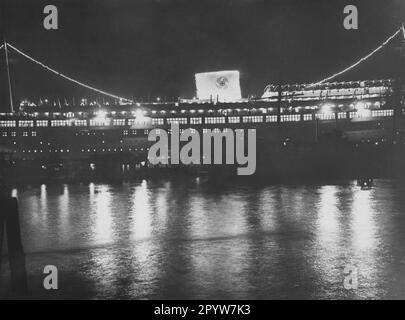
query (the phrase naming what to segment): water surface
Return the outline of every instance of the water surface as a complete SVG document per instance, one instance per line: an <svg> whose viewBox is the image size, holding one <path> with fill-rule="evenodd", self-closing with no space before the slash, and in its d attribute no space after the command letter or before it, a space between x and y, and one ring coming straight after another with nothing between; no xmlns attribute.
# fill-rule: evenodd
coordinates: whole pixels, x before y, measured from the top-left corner
<svg viewBox="0 0 405 320"><path fill-rule="evenodd" d="M373 190L361 191L353 181L335 185L290 185L268 186L218 184L204 179L172 179L118 184L82 184L27 186L13 191L19 200L21 222L29 276L30 293L33 297L51 298L208 299L264 299L405 298L405 187L388 180L378 180ZM45 265L56 265L59 270L59 291L47 292L42 289L42 271ZM358 268L358 290L346 290L343 284L347 265ZM8 267L3 261L0 292L4 294L8 287Z"/></svg>

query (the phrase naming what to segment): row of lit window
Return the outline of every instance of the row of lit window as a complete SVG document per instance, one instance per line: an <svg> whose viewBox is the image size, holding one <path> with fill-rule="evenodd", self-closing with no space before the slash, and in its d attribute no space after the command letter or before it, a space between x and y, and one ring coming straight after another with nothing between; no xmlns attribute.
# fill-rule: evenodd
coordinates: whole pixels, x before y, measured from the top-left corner
<svg viewBox="0 0 405 320"><path fill-rule="evenodd" d="M101 149L97 149L91 148L93 149L81 149L82 154L83 153L100 152L124 152L124 148L113 148L115 149L110 148L106 149L107 148ZM147 151L150 149L148 148L126 148L125 151Z"/></svg>
<svg viewBox="0 0 405 320"><path fill-rule="evenodd" d="M23 137L28 137L29 136L29 132L24 131L23 133ZM36 131L32 131L31 134L32 137L36 137L37 136L37 132Z"/></svg>
<svg viewBox="0 0 405 320"><path fill-rule="evenodd" d="M190 124L199 125L197 124L202 124L202 118L190 118Z"/></svg>
<svg viewBox="0 0 405 320"><path fill-rule="evenodd" d="M205 124L225 124L225 117L206 117L205 120Z"/></svg>
<svg viewBox="0 0 405 320"><path fill-rule="evenodd" d="M376 110L372 111L372 116L375 117L386 117L393 116L394 114L394 110Z"/></svg>
<svg viewBox="0 0 405 320"><path fill-rule="evenodd" d="M26 137L30 136L35 137L37 136L37 132L36 131L32 131L31 133L24 131L22 134L23 137ZM2 132L2 137L9 137L7 136L15 137L17 136L16 132L12 131L14 132Z"/></svg>
<svg viewBox="0 0 405 320"><path fill-rule="evenodd" d="M164 119L162 118L153 118L152 121L152 125L163 125L164 123Z"/></svg>
<svg viewBox="0 0 405 320"><path fill-rule="evenodd" d="M244 116L243 118L243 122L246 123L256 123L263 122L263 117L261 116Z"/></svg>
<svg viewBox="0 0 405 320"><path fill-rule="evenodd" d="M263 121L263 116L243 116L242 119L243 123L260 123L264 121L267 122L277 122L277 115L266 115ZM394 110L375 110L366 116L379 117L386 117L393 116ZM226 124L226 117L205 117L205 124ZM295 122L301 120L301 114L296 114L294 115L281 115L281 122ZM51 127L58 127L71 126L72 122L67 120L51 120ZM324 114L320 113L315 115L315 119L326 120L332 120L336 118L335 113L330 113ZM167 118L166 120L167 124L177 123L178 124L188 124L188 118ZM90 126L108 126L112 123L108 120L90 120ZM16 127L16 121L0 121L0 127ZM34 127L34 121L19 121L19 127ZM228 122L233 124L240 123L241 117L237 116L228 116ZM118 126L125 126L125 119L113 119L113 125ZM39 120L35 122L37 127L48 127L48 121L44 120ZM152 125L163 125L165 119L161 118L152 119ZM203 118L190 118L190 123L195 125L202 124ZM364 117L363 113L351 112L349 114L349 118ZM74 122L76 126L86 126L87 124L86 120L75 120ZM312 114L302 114L302 120L307 121L313 120ZM347 119L347 112L341 112L337 114L338 119ZM135 120L137 119L128 119L128 125L141 124ZM146 122L142 122L142 124L147 124Z"/></svg>
<svg viewBox="0 0 405 320"><path fill-rule="evenodd" d="M222 129L217 128L211 129L204 128L203 131L203 133L209 133L213 132L216 133L223 132L227 132L231 129L226 128ZM189 129L181 129L180 128L179 133L182 134L187 130L189 130L190 135L191 134L195 134L198 132L197 130L193 128L189 128ZM159 135L166 130L158 129L154 129L156 130L156 134ZM168 136L172 134L172 129L168 129L167 132Z"/></svg>
<svg viewBox="0 0 405 320"><path fill-rule="evenodd" d="M0 127L16 127L16 121L9 121L1 120L0 123Z"/></svg>
<svg viewBox="0 0 405 320"><path fill-rule="evenodd" d="M231 123L235 123L233 124L237 123L240 123L240 117L235 117L236 116L232 117L228 117L228 122Z"/></svg>
<svg viewBox="0 0 405 320"><path fill-rule="evenodd" d="M301 120L301 116L299 115L282 115L280 119L281 122L297 122Z"/></svg>
<svg viewBox="0 0 405 320"><path fill-rule="evenodd" d="M131 152L136 151L149 151L149 148L126 148L124 151L124 148L116 148L112 149L110 148L108 149L81 149L82 154L83 153L87 153L106 152L122 152L127 151ZM27 150L23 149L21 153L42 153L46 152L51 153L68 153L72 152L68 149L52 149L48 150L36 149L31 150L31 149ZM379 142L375 142L370 140L363 140L360 142L365 143L373 143L378 146ZM218 133L223 132L227 132L228 130L229 129L225 129L222 131L217 128L212 131ZM204 129L205 133L209 133L209 129ZM287 144L287 142L284 142L285 147ZM382 139L381 142L384 143L384 139ZM18 150L14 150L15 154ZM405 144L405 142L402 143Z"/></svg>
<svg viewBox="0 0 405 320"><path fill-rule="evenodd" d="M71 151L68 149L50 149L48 150L47 151L50 153L56 153L61 152L59 153L64 153L64 152L68 153ZM44 150L40 149L39 150L35 149L33 150L22 150L23 153L43 153L44 151ZM45 151L46 152L46 149Z"/></svg>
<svg viewBox="0 0 405 320"><path fill-rule="evenodd" d="M264 114L268 112L272 112L276 109L272 107L265 108L264 106L260 108L238 108L216 109L193 109L185 110L187 109L175 110L141 110L141 109L129 111L101 111L104 114L108 116L116 116L120 115L125 116L131 115L136 117L140 112L145 116L150 114L154 115L159 114L175 114L179 113L184 114L188 113L192 114L201 113L199 114L208 113L215 113L213 112L225 113L234 111L237 112L256 112L260 111ZM84 116L87 117L94 116L100 116L100 111L91 112L81 112L46 112L42 113L36 112L31 114L34 118L43 115L48 117L49 115L58 116L62 116L70 119ZM323 92L328 93L328 98L333 98L334 89L323 91L324 90L309 91L291 91L295 94L305 94L316 93L315 96L324 96ZM356 95L351 97L354 98L361 94L363 98L372 98L381 93L375 88L371 87L371 88L361 90L373 91L373 94L368 96L363 96L364 92L356 92ZM295 110L310 109L317 108L313 105L296 106ZM278 92L267 91L270 97L274 97L278 99ZM289 100L289 93L285 92L282 100ZM301 100L312 100L313 98L304 97L303 99L293 98L298 101ZM381 101L377 101L372 104L377 107L381 106ZM351 91L357 91L360 89L356 88ZM348 99L347 95L341 98ZM174 106L179 107L178 102ZM387 86L382 88L386 90ZM335 91L339 92L339 88ZM340 89L343 90L350 90L348 89Z"/></svg>
<svg viewBox="0 0 405 320"><path fill-rule="evenodd" d="M323 120L334 120L335 118L335 114L333 113L329 113L331 114L316 114L316 119Z"/></svg>
<svg viewBox="0 0 405 320"><path fill-rule="evenodd" d="M51 153L71 153L70 149L52 149L46 150L40 149L36 149L30 150L32 149L26 150L25 149L21 151L23 152L21 153L42 153L46 152ZM125 150L122 148L116 148L112 149L111 148L107 149L81 149L81 152L122 152ZM147 151L150 149L148 148L126 148L125 151ZM17 150L13 151L17 153Z"/></svg>
<svg viewBox="0 0 405 320"><path fill-rule="evenodd" d="M128 125L132 126L133 125L137 125L144 126L149 124L149 122L145 120L133 119L128 119ZM121 119L124 120L125 122L125 119Z"/></svg>
<svg viewBox="0 0 405 320"><path fill-rule="evenodd" d="M74 125L77 126L87 126L86 120L76 120L72 121L68 120L51 120L51 127L66 127ZM205 117L205 124L226 124L226 117ZM263 116L243 116L243 123L256 123L263 122ZM167 124L188 124L188 118L167 118L166 120ZM89 120L89 126L110 126L111 120ZM19 121L19 127L34 127L34 121ZM113 126L125 126L126 119L113 119ZM15 127L15 121L4 121L0 123L0 127ZM36 120L36 127L48 127L48 120ZM240 123L240 116L230 116L228 119L228 123ZM190 123L195 125L202 124L203 118L197 117L199 118L190 118ZM152 125L164 125L164 118L152 119ZM146 121L141 123L135 119L128 119L128 124L129 126L137 124L147 125Z"/></svg>
<svg viewBox="0 0 405 320"><path fill-rule="evenodd" d="M187 124L187 118L167 118L167 120L166 118L167 124Z"/></svg>
<svg viewBox="0 0 405 320"><path fill-rule="evenodd" d="M137 135L138 131L137 133L137 130L124 130L123 133L124 136L133 135ZM143 130L144 135L148 135L149 134L149 130L145 129L146 130Z"/></svg>

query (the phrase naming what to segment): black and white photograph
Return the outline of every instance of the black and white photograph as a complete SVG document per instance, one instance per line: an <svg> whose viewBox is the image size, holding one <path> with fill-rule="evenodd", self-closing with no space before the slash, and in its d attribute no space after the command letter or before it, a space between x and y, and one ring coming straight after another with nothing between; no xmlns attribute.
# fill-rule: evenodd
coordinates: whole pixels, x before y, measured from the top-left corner
<svg viewBox="0 0 405 320"><path fill-rule="evenodd" d="M156 317L160 319L213 319L223 316L252 319L259 309L254 301L283 300L405 300L405 0L8 0L0 0L0 300L128 300L149 303L144 319Z"/></svg>

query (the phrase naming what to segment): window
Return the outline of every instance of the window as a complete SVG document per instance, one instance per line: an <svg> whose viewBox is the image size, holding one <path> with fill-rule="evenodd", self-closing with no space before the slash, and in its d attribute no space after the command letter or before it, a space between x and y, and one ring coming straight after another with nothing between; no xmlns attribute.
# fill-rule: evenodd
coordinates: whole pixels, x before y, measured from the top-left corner
<svg viewBox="0 0 405 320"><path fill-rule="evenodd" d="M205 120L205 124L224 124L225 122L225 117L206 117Z"/></svg>
<svg viewBox="0 0 405 320"><path fill-rule="evenodd" d="M163 125L164 123L164 119L162 118L152 118L152 125Z"/></svg>
<svg viewBox="0 0 405 320"><path fill-rule="evenodd" d="M74 123L75 126L87 126L87 121L85 120L75 120Z"/></svg>
<svg viewBox="0 0 405 320"><path fill-rule="evenodd" d="M338 119L346 119L347 115L347 113L345 112L339 112L338 115Z"/></svg>
<svg viewBox="0 0 405 320"><path fill-rule="evenodd" d="M240 123L240 117L238 116L234 116L232 117L228 117L228 123Z"/></svg>
<svg viewBox="0 0 405 320"><path fill-rule="evenodd" d="M303 116L303 120L306 121L311 121L312 119L312 114L304 114Z"/></svg>
<svg viewBox="0 0 405 320"><path fill-rule="evenodd" d="M90 126L96 126L100 127L105 126L109 126L110 124L110 120L105 119L101 120L96 120L92 119L94 120L90 120Z"/></svg>
<svg viewBox="0 0 405 320"><path fill-rule="evenodd" d="M28 136L28 132L23 132L23 137L27 137Z"/></svg>
<svg viewBox="0 0 405 320"><path fill-rule="evenodd" d="M258 123L263 122L263 117L261 116L244 116L243 118L243 122L246 123Z"/></svg>
<svg viewBox="0 0 405 320"><path fill-rule="evenodd" d="M266 116L266 122L277 122L277 115L269 115L271 116Z"/></svg>
<svg viewBox="0 0 405 320"><path fill-rule="evenodd" d="M113 121L113 125L116 126L125 126L126 124L126 120L124 119L114 119Z"/></svg>
<svg viewBox="0 0 405 320"><path fill-rule="evenodd" d="M323 120L334 120L335 118L335 114L333 113L330 113L326 114L316 114L316 119Z"/></svg>
<svg viewBox="0 0 405 320"><path fill-rule="evenodd" d="M300 115L282 115L281 118L281 122L296 122L300 121Z"/></svg>
<svg viewBox="0 0 405 320"><path fill-rule="evenodd" d="M2 120L1 122L0 120L0 127L15 127L16 125L16 121L12 121L6 120L7 121Z"/></svg>
<svg viewBox="0 0 405 320"><path fill-rule="evenodd" d="M7 132L2 132L2 136L5 137L7 137Z"/></svg>
<svg viewBox="0 0 405 320"><path fill-rule="evenodd" d="M31 134L32 137L36 137L37 136L37 132L36 131L32 131Z"/></svg>
<svg viewBox="0 0 405 320"><path fill-rule="evenodd" d="M183 124L187 124L187 118L167 118L167 123L170 124L174 123Z"/></svg>
<svg viewBox="0 0 405 320"><path fill-rule="evenodd" d="M36 126L39 127L47 127L48 125L48 121L46 120L37 120L36 122Z"/></svg>
<svg viewBox="0 0 405 320"><path fill-rule="evenodd" d="M21 120L21 122L20 120L18 124L19 126L20 127L33 127L34 125L34 121L26 120Z"/></svg>
<svg viewBox="0 0 405 320"><path fill-rule="evenodd" d="M190 118L190 124L202 124L202 118L200 117L192 117L194 118Z"/></svg>
<svg viewBox="0 0 405 320"><path fill-rule="evenodd" d="M372 117L389 117L394 115L394 110L376 110L372 111Z"/></svg>
<svg viewBox="0 0 405 320"><path fill-rule="evenodd" d="M51 127L63 127L70 126L70 121L64 120L52 120L51 123Z"/></svg>

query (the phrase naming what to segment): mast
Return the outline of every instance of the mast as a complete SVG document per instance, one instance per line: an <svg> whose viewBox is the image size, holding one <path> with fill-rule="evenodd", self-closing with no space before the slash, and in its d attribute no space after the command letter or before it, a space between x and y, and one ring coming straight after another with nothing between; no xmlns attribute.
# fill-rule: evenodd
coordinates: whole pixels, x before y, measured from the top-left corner
<svg viewBox="0 0 405 320"><path fill-rule="evenodd" d="M8 56L7 43L4 37L4 47L5 53L6 67L8 82L9 95L10 103L10 109L11 113L14 113L13 97L12 90L11 79L10 74L9 61Z"/></svg>
<svg viewBox="0 0 405 320"><path fill-rule="evenodd" d="M7 16L6 13L6 1L2 1L1 4L0 8L1 14L0 18L1 20L1 38L3 42L4 46L5 55L6 69L8 83L8 87L10 103L10 110L12 114L14 111L13 98L11 80L9 62L8 55L8 51L6 37Z"/></svg>

